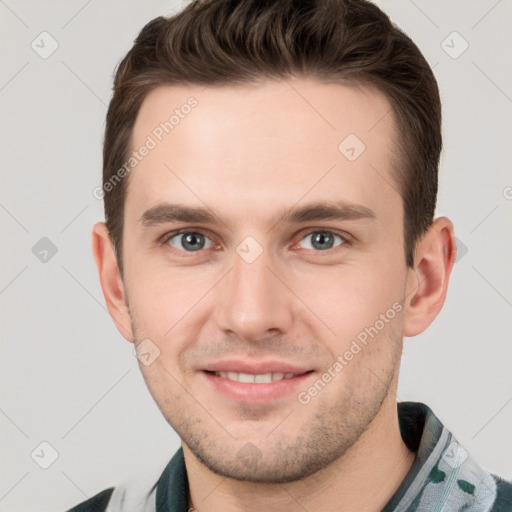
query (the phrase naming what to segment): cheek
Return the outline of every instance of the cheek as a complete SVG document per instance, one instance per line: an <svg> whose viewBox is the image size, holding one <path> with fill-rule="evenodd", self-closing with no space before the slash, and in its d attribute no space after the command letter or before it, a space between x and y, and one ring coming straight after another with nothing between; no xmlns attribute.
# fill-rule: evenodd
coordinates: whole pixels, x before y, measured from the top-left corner
<svg viewBox="0 0 512 512"><path fill-rule="evenodd" d="M392 316L396 324L396 311L403 296L405 272L395 261L394 268L390 261L385 264L377 262L362 266L352 265L328 269L320 267L306 276L295 276L296 293L307 306L307 314L311 319L310 327L318 332L319 326L325 325L325 340L333 339L331 352L342 350L366 328L374 325L383 313L389 320ZM382 334L389 330L387 322Z"/></svg>
<svg viewBox="0 0 512 512"><path fill-rule="evenodd" d="M152 268L135 264L131 267L128 285L130 312L136 327L137 342L141 342L147 338L157 346L159 351L158 358L149 366L141 365L141 369L151 389L159 389L162 381L172 387L178 385L167 371L176 376L183 371L180 362L182 354L188 350L200 336L200 332L211 311L208 300L208 293L217 279L212 272L195 267L177 269L159 264Z"/></svg>
<svg viewBox="0 0 512 512"><path fill-rule="evenodd" d="M139 325L158 337L162 337L175 325L198 305L198 301L206 294L211 287L213 277L199 266L179 269L158 262L150 266L154 258L146 257L134 262L127 277L130 305L132 313L136 313Z"/></svg>

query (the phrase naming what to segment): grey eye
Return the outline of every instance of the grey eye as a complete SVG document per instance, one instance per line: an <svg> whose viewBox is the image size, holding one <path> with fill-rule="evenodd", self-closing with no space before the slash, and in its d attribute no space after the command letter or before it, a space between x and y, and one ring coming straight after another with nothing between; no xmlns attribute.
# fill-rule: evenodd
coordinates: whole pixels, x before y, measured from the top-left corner
<svg viewBox="0 0 512 512"><path fill-rule="evenodd" d="M336 245L340 245L345 242L340 236L328 231L318 231L309 233L306 237L302 239L300 243L307 241L306 246L301 246L302 248L309 249L315 249L320 251L330 249L334 247L335 239L339 239L340 243Z"/></svg>
<svg viewBox="0 0 512 512"><path fill-rule="evenodd" d="M181 233L174 236L169 239L168 242L170 245L178 249L184 249L188 252L197 251L202 249L211 247L212 243L206 236L201 233L195 232L188 232L184 233Z"/></svg>

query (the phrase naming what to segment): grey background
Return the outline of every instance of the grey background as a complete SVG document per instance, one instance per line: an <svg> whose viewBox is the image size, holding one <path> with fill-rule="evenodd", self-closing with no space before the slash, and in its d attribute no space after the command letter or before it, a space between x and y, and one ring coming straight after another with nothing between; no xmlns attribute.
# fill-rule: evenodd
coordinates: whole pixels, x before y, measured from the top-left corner
<svg viewBox="0 0 512 512"><path fill-rule="evenodd" d="M178 9L178 2L156 0L133 2L0 0L0 32L2 55L0 74L2 185L0 189L0 217L3 245L0 284L0 311L2 323L0 418L2 462L0 488L0 510L15 512L62 510L129 476L146 476L154 482L179 445L179 439L162 417L145 386L130 345L119 334L106 310L91 250L92 223L103 219L102 203L93 197L92 190L101 184L101 144L114 67L131 46L133 39L148 20ZM414 39L434 69L440 86L444 109L444 137L438 215L447 215L454 221L462 252L453 272L446 305L434 324L421 336L406 340L398 399L426 402L480 464L511 480L512 476L512 343L511 215L512 39L512 1L380 0L379 5ZM58 42L58 49L45 60L30 46L33 41L40 45L43 30ZM51 240L58 252L37 256L43 236ZM46 470L39 465L51 462L52 450L40 442L48 442L59 456ZM451 32L456 31L470 44L465 53L453 58L463 47L463 41Z"/></svg>

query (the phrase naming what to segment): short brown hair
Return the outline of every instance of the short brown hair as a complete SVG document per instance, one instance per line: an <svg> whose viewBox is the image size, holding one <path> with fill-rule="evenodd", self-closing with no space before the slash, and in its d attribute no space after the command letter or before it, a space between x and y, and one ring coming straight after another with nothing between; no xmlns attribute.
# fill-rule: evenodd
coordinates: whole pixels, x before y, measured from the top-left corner
<svg viewBox="0 0 512 512"><path fill-rule="evenodd" d="M124 207L128 181L124 179L107 191L105 185L127 161L131 148L131 138L138 111L146 95L158 86L183 84L208 85L227 85L248 83L266 79L282 79L294 75L315 77L326 82L335 82L372 87L385 95L391 104L396 127L396 156L392 157L395 170L394 183L402 198L404 210L404 251L407 265L412 266L416 242L432 223L436 204L439 159L442 147L441 122L441 105L437 83L430 67L419 49L408 36L390 21L389 17L368 0L192 0L184 9L170 17L158 17L146 24L137 37L133 46L119 64L114 78L113 95L107 113L103 152L103 174L105 218L122 277L122 247Z"/></svg>

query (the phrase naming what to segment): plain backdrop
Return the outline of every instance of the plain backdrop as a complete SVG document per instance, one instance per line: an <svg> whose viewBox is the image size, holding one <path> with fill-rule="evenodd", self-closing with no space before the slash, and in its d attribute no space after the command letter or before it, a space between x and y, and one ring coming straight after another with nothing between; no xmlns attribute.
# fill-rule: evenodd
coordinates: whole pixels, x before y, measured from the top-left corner
<svg viewBox="0 0 512 512"><path fill-rule="evenodd" d="M159 0L101 2L97 0L44 1L0 0L0 42L1 161L0 218L2 233L2 261L0 281L0 309L2 323L0 416L1 452L0 511L37 512L63 510L131 475L156 479L180 444L178 437L162 417L145 386L130 344L120 336L106 310L91 250L91 227L103 218L103 205L91 192L101 184L101 142L114 69L146 22L157 16L170 14L180 7L178 2ZM438 214L450 217L455 223L460 251L443 311L425 334L405 340L398 399L426 402L479 464L511 480L512 476L512 273L510 264L512 253L512 65L511 1L381 0L378 4L414 39L431 65L439 82L444 110L444 149L441 162Z"/></svg>

